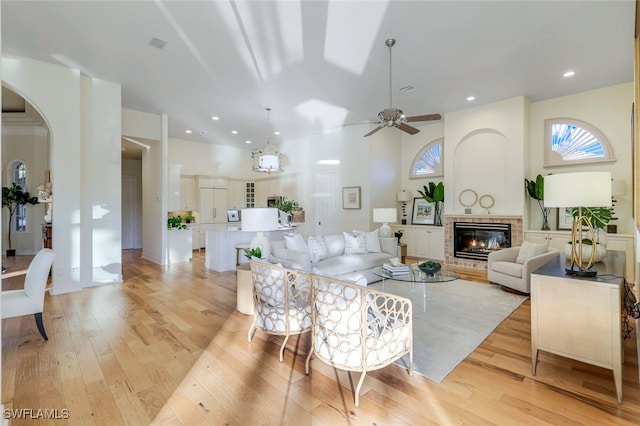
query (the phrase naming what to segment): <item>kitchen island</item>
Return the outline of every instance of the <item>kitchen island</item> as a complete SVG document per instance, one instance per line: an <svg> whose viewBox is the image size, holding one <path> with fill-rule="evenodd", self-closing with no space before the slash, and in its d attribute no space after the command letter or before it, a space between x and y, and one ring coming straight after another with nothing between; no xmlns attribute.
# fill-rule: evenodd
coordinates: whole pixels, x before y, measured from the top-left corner
<svg viewBox="0 0 640 426"><path fill-rule="evenodd" d="M234 225L223 229L208 230L206 233L206 239L205 268L219 272L231 271L236 269L236 244L243 243L249 244L257 232L248 232L242 231L240 226ZM264 234L271 240L283 240L285 234L294 231L296 227L285 227L272 231L265 231ZM241 264L249 261L242 253L239 260Z"/></svg>

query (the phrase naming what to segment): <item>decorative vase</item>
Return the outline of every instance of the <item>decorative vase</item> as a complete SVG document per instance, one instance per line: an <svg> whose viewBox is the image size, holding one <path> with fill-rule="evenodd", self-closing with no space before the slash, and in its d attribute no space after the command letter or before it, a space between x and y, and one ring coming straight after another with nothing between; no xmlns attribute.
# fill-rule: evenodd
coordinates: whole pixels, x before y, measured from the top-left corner
<svg viewBox="0 0 640 426"><path fill-rule="evenodd" d="M434 225L437 226L442 226L442 203L440 202L435 202L434 209Z"/></svg>
<svg viewBox="0 0 640 426"><path fill-rule="evenodd" d="M548 223L549 218L550 208L545 208L543 207L541 208L543 217L543 222L541 230L550 230L549 221Z"/></svg>
<svg viewBox="0 0 640 426"><path fill-rule="evenodd" d="M588 263L592 253L593 245L589 244L582 244L582 259L584 264ZM601 261L606 255L606 247L601 244L596 244L596 253L595 262ZM570 242L565 245L564 252L567 259L571 260L572 250L572 245Z"/></svg>
<svg viewBox="0 0 640 426"><path fill-rule="evenodd" d="M44 217L44 221L47 223L51 223L52 219L52 203L47 203L47 211Z"/></svg>

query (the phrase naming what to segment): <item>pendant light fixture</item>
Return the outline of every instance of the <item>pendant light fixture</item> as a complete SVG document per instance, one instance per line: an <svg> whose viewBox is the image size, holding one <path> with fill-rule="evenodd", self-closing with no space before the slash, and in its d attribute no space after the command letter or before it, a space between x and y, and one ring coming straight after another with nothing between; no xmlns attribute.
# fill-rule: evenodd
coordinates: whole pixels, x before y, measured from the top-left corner
<svg viewBox="0 0 640 426"><path fill-rule="evenodd" d="M283 155L270 145L271 134L271 130L269 116L271 109L266 107L267 114L268 132L266 145L259 149L252 152L251 157L253 161L253 171L256 172L271 174L269 173L280 173L284 171L281 163Z"/></svg>

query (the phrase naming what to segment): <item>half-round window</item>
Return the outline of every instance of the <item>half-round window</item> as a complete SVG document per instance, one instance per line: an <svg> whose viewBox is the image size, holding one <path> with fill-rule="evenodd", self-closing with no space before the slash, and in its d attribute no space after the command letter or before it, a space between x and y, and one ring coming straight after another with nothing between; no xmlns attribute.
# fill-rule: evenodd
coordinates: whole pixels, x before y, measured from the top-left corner
<svg viewBox="0 0 640 426"><path fill-rule="evenodd" d="M417 154L412 163L410 170L410 178L418 178L443 176L443 138L439 138L429 143Z"/></svg>
<svg viewBox="0 0 640 426"><path fill-rule="evenodd" d="M564 166L571 164L580 164L606 162L612 162L616 160L611 145L601 132L587 123L574 119L562 118L545 120L546 133L545 156L545 167Z"/></svg>

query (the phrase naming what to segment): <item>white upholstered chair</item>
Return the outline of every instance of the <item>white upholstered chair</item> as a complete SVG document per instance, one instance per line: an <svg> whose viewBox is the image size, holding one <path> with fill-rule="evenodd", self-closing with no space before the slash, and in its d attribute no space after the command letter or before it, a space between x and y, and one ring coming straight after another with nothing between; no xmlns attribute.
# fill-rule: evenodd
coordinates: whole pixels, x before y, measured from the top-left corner
<svg viewBox="0 0 640 426"><path fill-rule="evenodd" d="M312 319L311 312L311 279L309 274L289 269L263 261L252 259L250 263L253 285L254 319L248 333L248 341L251 342L257 327L267 333L286 336L280 349L280 362L283 362L284 349L290 335L295 335L310 331Z"/></svg>
<svg viewBox="0 0 640 426"><path fill-rule="evenodd" d="M526 294L530 294L530 279L531 273L545 264L560 254L557 249L544 247L535 252L535 244L524 242L522 246L512 247L496 251L489 254L488 259L488 268L487 275L490 282L501 285L504 291L514 290L517 293ZM527 256L523 251L527 251L531 255Z"/></svg>
<svg viewBox="0 0 640 426"><path fill-rule="evenodd" d="M321 361L341 370L362 372L354 393L355 407L359 407L359 394L367 372L385 367L405 355L409 356L408 373L412 375L413 352L412 339L412 305L410 300L402 297L318 275L312 275L313 306L312 349L309 353L305 365L305 373L309 374L309 362L313 354Z"/></svg>
<svg viewBox="0 0 640 426"><path fill-rule="evenodd" d="M26 274L23 289L2 291L2 298L1 302L2 310L2 319L32 314L34 314L37 327L44 340L48 340L43 324L42 317L45 291L50 269L56 253L46 248L39 251L30 264Z"/></svg>

